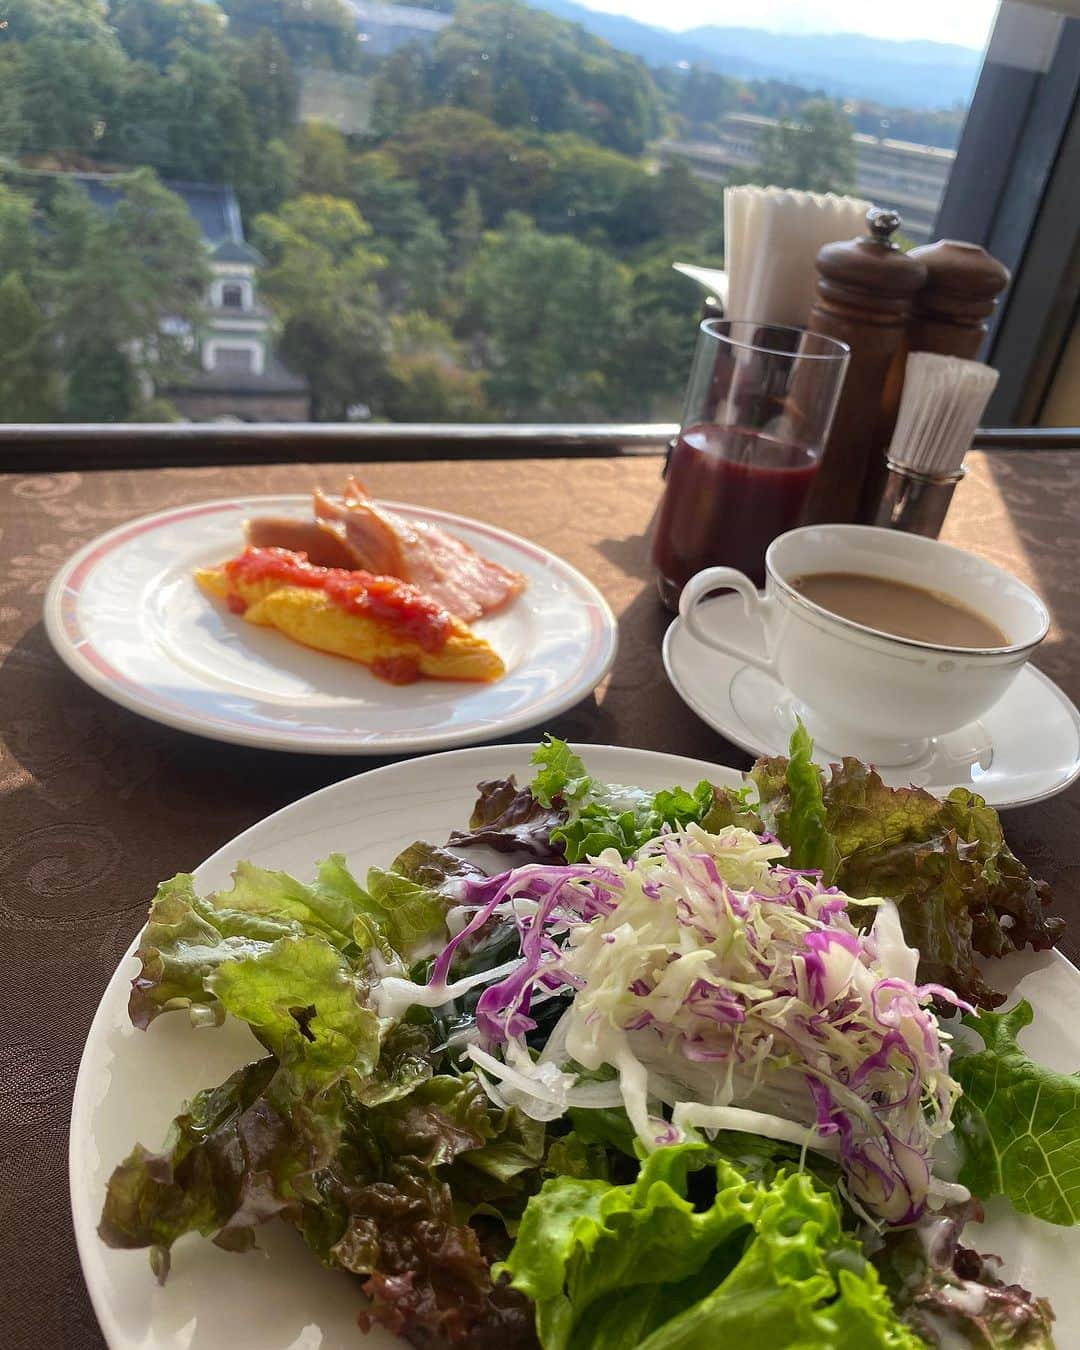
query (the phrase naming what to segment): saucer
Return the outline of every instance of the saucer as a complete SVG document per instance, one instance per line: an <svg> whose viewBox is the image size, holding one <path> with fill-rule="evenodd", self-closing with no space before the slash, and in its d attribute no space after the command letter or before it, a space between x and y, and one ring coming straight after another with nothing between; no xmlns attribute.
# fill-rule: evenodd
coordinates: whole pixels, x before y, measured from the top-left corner
<svg viewBox="0 0 1080 1350"><path fill-rule="evenodd" d="M1080 776L1080 712L1051 680L1028 663L1001 700L978 721L944 736L931 738L916 758L910 758L906 747L898 743L895 762L884 763L882 754L865 755L847 738L841 738L779 682L757 668L703 645L675 618L664 637L663 658L668 677L680 697L713 729L751 754L786 754L795 719L801 716L816 740L815 758L821 763L835 762L846 755L873 760L883 780L890 786L917 785L939 795L959 785L972 789L998 809L1030 804L1058 794ZM705 630L723 631L746 649L765 651L761 621L746 615L740 595L729 594L702 603L697 612Z"/></svg>

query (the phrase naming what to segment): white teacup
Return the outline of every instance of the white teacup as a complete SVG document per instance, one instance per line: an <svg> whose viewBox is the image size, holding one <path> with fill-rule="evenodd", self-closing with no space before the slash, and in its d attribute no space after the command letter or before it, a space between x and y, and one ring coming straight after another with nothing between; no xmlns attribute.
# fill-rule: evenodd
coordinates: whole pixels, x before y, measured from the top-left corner
<svg viewBox="0 0 1080 1350"><path fill-rule="evenodd" d="M688 630L701 642L762 669L784 685L807 710L808 727L831 746L881 763L904 764L924 752L929 737L947 734L975 721L1000 699L1049 629L1049 614L1039 597L1025 584L997 566L966 551L915 534L861 525L824 525L799 528L776 538L767 551L765 595L742 573L730 567L712 567L692 577L681 594L680 615ZM791 580L814 572L848 572L894 579L951 597L990 620L1010 639L1007 646L988 648L955 647L894 636L829 612L794 589ZM765 655L703 628L696 608L704 596L723 587L740 592L747 612L760 618L764 632Z"/></svg>

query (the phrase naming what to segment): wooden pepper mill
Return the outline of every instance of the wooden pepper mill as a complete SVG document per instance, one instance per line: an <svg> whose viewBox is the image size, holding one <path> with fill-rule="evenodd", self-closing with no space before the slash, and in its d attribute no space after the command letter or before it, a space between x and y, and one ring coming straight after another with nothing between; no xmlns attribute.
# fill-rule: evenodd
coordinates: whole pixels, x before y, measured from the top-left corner
<svg viewBox="0 0 1080 1350"><path fill-rule="evenodd" d="M976 360L986 333L988 320L1010 279L1009 270L977 244L951 240L942 240L911 250L908 256L923 263L927 269L927 282L915 298L909 334L909 350L926 351Z"/></svg>
<svg viewBox="0 0 1080 1350"><path fill-rule="evenodd" d="M847 343L851 350L847 374L805 517L807 523L848 522L873 519L885 474L885 453L897 416L907 350L907 330L914 296L927 282L927 265L900 250L890 237L902 223L898 213L874 207L867 214L868 234L861 238L828 244L817 253L818 291L807 328Z"/></svg>

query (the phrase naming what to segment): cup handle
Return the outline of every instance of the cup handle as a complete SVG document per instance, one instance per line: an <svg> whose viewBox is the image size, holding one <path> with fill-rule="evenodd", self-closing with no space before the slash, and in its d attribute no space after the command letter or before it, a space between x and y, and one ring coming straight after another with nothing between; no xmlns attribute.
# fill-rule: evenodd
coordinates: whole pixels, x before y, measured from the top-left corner
<svg viewBox="0 0 1080 1350"><path fill-rule="evenodd" d="M692 636L705 645L757 667L777 679L776 665L771 655L747 650L725 636L720 636L705 631L699 623L698 606L701 599L712 591L722 588L732 588L741 595L746 615L763 617L766 610L774 602L761 596L751 579L741 572L731 567L717 566L699 572L689 580L682 590L679 607L680 618Z"/></svg>

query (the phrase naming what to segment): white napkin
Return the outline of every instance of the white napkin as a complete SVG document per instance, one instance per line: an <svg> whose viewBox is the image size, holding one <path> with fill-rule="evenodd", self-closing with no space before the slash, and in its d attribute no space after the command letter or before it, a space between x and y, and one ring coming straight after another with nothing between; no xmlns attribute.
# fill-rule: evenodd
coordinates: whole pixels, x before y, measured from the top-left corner
<svg viewBox="0 0 1080 1350"><path fill-rule="evenodd" d="M816 255L824 244L866 234L865 217L871 203L861 199L770 187L743 186L724 189L725 271L675 264L676 269L695 278L716 295L726 290L725 316L731 319L804 326L816 295Z"/></svg>

